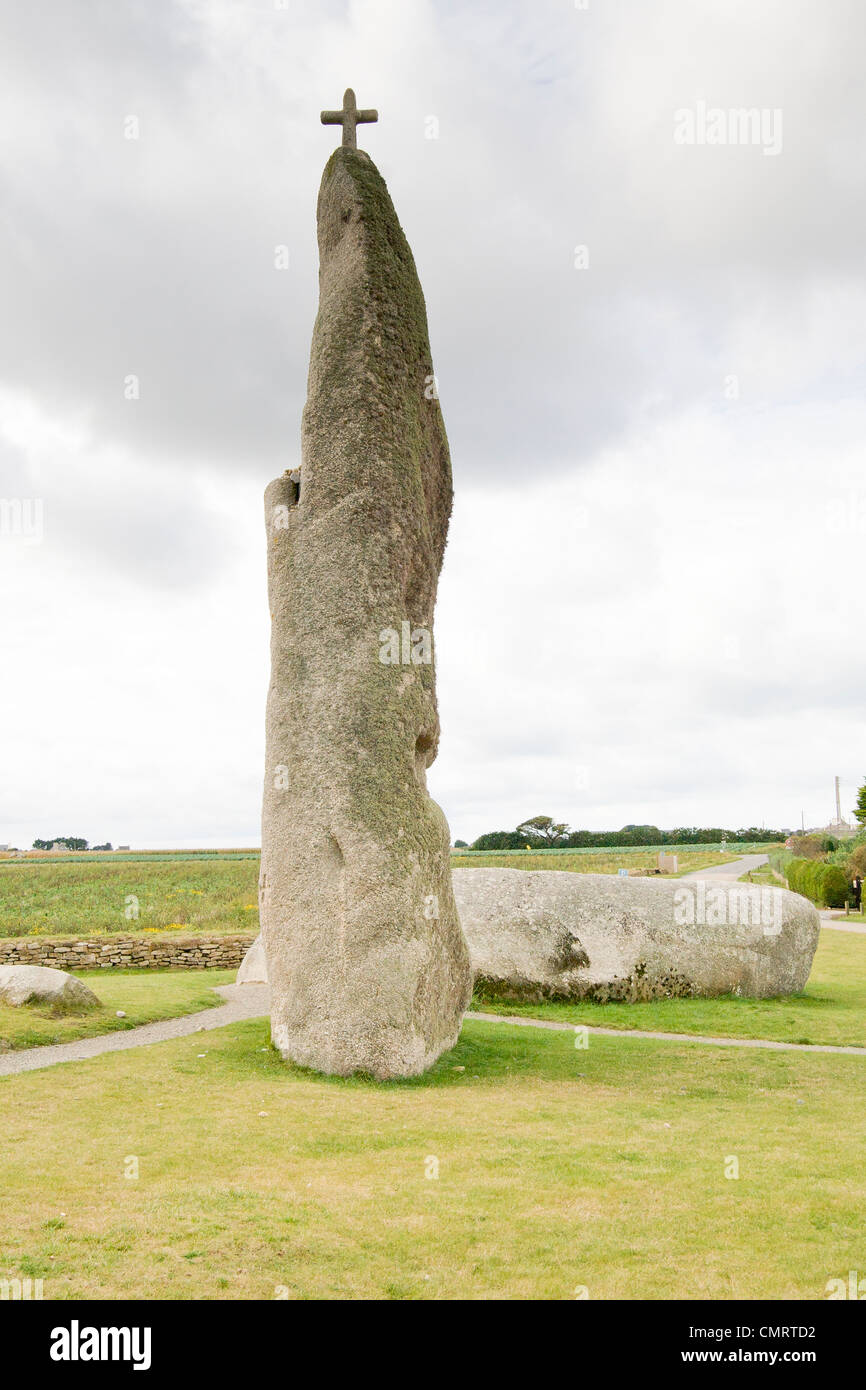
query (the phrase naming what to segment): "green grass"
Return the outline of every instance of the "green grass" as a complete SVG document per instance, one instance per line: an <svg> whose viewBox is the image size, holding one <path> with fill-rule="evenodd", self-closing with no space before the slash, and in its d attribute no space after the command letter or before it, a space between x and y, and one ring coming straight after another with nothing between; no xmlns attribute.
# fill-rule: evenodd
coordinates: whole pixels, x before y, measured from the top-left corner
<svg viewBox="0 0 866 1390"><path fill-rule="evenodd" d="M751 870L740 876L740 881L782 888L787 888L786 880L779 875L767 864Z"/></svg>
<svg viewBox="0 0 866 1390"><path fill-rule="evenodd" d="M809 981L802 995L760 1000L726 996L710 999L692 998L633 1003L566 1003L517 1004L477 995L471 1007L483 1011L629 1030L636 1029L728 1037L761 1038L778 1041L866 1046L866 937L826 929L821 935Z"/></svg>
<svg viewBox="0 0 866 1390"><path fill-rule="evenodd" d="M212 987L234 982L236 971L230 970L164 971L111 971L76 972L76 977L87 983L101 1001L103 1008L88 1014L55 1015L50 1008L34 1006L14 1007L0 1004L0 1051L59 1043L180 1016L223 1003ZM123 1020L116 1017L118 1009L127 1015Z"/></svg>
<svg viewBox="0 0 866 1390"><path fill-rule="evenodd" d="M326 1079L282 1064L269 1047L267 1023L256 1020L209 1034L0 1080L4 1121L0 1135L0 1277L44 1278L44 1298L229 1299L275 1298L572 1299L581 1287L594 1299L822 1299L829 1279L866 1269L865 1060L837 1056L736 1051L697 1045L593 1037L587 1050L576 1050L570 1035L468 1022L457 1048L421 1080L390 1084ZM725 1178L734 1157L740 1178Z"/></svg>

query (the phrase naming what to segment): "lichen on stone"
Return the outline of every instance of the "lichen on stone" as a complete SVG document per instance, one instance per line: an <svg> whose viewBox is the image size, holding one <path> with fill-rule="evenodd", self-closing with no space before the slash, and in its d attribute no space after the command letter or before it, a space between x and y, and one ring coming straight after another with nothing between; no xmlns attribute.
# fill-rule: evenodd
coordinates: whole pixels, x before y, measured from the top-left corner
<svg viewBox="0 0 866 1390"><path fill-rule="evenodd" d="M273 1037L286 1057L328 1071L408 1076L424 1069L455 1039L471 992L470 961L453 900L447 821L427 793L425 773L439 742L434 660L410 667L383 664L378 657L381 629L432 628L436 591L451 509L451 465L439 403L424 394L432 370L424 301L412 256L381 176L364 153L340 147L327 162L319 193L320 303L314 330L302 431L302 487L286 533L269 539L272 675L268 700L261 909L272 991ZM274 788L268 775L276 762L289 767L288 790ZM273 483L266 494L266 512L280 489ZM335 843L341 855L339 875L334 873Z"/></svg>

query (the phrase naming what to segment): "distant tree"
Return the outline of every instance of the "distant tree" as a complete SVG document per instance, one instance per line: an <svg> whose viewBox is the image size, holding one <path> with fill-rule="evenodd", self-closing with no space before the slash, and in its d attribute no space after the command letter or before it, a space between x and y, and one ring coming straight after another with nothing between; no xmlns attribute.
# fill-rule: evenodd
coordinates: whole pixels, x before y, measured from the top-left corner
<svg viewBox="0 0 866 1390"><path fill-rule="evenodd" d="M854 813L856 819L860 825L866 827L866 781L860 788L858 794L858 798Z"/></svg>
<svg viewBox="0 0 866 1390"><path fill-rule="evenodd" d="M50 850L55 843L63 846L70 850L83 851L87 850L88 846L88 840L78 837L63 836L47 840L43 839L35 839L33 843L33 848L37 849Z"/></svg>
<svg viewBox="0 0 866 1390"><path fill-rule="evenodd" d="M634 844L655 844L664 843L663 833L656 825L631 825L623 826L623 833L628 833L632 838L630 842Z"/></svg>
<svg viewBox="0 0 866 1390"><path fill-rule="evenodd" d="M112 845L109 841L101 845L95 845L91 847L91 852L103 852L112 851Z"/></svg>
<svg viewBox="0 0 866 1390"><path fill-rule="evenodd" d="M525 835L528 840L535 839L548 847L562 845L568 836L568 825L561 823L555 823L551 817L539 815L520 823L516 828L516 834Z"/></svg>
<svg viewBox="0 0 866 1390"><path fill-rule="evenodd" d="M523 848L525 844L525 837L521 837L517 831L488 832L477 838L470 847L474 850L514 850Z"/></svg>
<svg viewBox="0 0 866 1390"><path fill-rule="evenodd" d="M755 828L729 830L719 827L680 827L664 831L653 825L630 824L617 831L570 830L567 826L553 822L552 817L533 817L519 825L514 832L499 831L483 834L472 845L472 849L501 850L526 848L540 849L552 846L574 848L609 848L699 844L738 843L782 843L788 836L780 831ZM866 842L866 824L860 833ZM825 843L823 851L831 847Z"/></svg>
<svg viewBox="0 0 866 1390"><path fill-rule="evenodd" d="M795 856L805 859L821 860L835 844L831 837L818 833L807 835L796 835L791 838L791 849Z"/></svg>
<svg viewBox="0 0 866 1390"><path fill-rule="evenodd" d="M855 875L859 876L861 879L866 878L866 844L862 844L855 849L848 860L846 866L849 879L853 879Z"/></svg>
<svg viewBox="0 0 866 1390"><path fill-rule="evenodd" d="M454 842L454 848L468 848L467 842L461 839L456 839Z"/></svg>

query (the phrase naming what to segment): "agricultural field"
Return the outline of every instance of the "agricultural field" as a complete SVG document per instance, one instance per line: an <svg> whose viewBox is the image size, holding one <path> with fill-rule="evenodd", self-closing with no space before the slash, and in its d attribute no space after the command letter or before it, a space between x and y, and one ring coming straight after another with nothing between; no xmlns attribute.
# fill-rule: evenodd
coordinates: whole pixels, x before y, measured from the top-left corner
<svg viewBox="0 0 866 1390"><path fill-rule="evenodd" d="M451 858L452 868L502 867L529 870L552 870L585 873L616 874L620 868L628 868L631 872L655 869L659 850L655 848L616 847L611 849L526 851L485 851L453 852ZM738 846L735 852L723 852L712 847L696 846L685 849L663 847L665 851L675 853L679 862L678 876L700 869L733 861L755 851L749 846Z"/></svg>
<svg viewBox="0 0 866 1390"><path fill-rule="evenodd" d="M90 935L180 930L186 933L255 933L258 929L257 887L259 858L228 858L188 859L182 857L91 862L79 860L16 861L0 866L0 937Z"/></svg>
<svg viewBox="0 0 866 1390"><path fill-rule="evenodd" d="M132 855L120 859L108 855L94 860L81 856L11 860L0 864L0 937L127 934L140 932L181 930L187 933L255 933L258 929L257 889L259 857L246 852L203 855L176 854ZM510 854L484 853L452 853L452 867L511 867L529 870L542 868L585 873L616 873L619 868L648 869L655 867L657 850L548 851ZM741 855L699 847L678 851L680 873L733 860Z"/></svg>

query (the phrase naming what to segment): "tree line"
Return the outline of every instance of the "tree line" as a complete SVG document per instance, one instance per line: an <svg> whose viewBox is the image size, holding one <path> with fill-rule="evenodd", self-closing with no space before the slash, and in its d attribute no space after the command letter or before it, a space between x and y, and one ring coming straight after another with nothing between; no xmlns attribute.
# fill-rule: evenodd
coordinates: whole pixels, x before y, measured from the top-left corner
<svg viewBox="0 0 866 1390"><path fill-rule="evenodd" d="M729 843L771 843L786 839L786 831L753 826L735 830L722 828L678 827L671 830L663 830L656 826L630 824L617 831L572 830L567 824L556 822L552 817L538 815L523 821L512 831L488 832L478 837L470 846L460 841L455 842L456 847L477 850L490 850L560 848L599 848L625 846L715 844L725 840Z"/></svg>
<svg viewBox="0 0 866 1390"><path fill-rule="evenodd" d="M79 837L59 836L51 839L34 839L32 848L38 850L50 850L56 845L64 847L71 851L86 851L90 848L87 839ZM112 844L108 842L104 844L92 846L92 852L107 851L112 851Z"/></svg>

